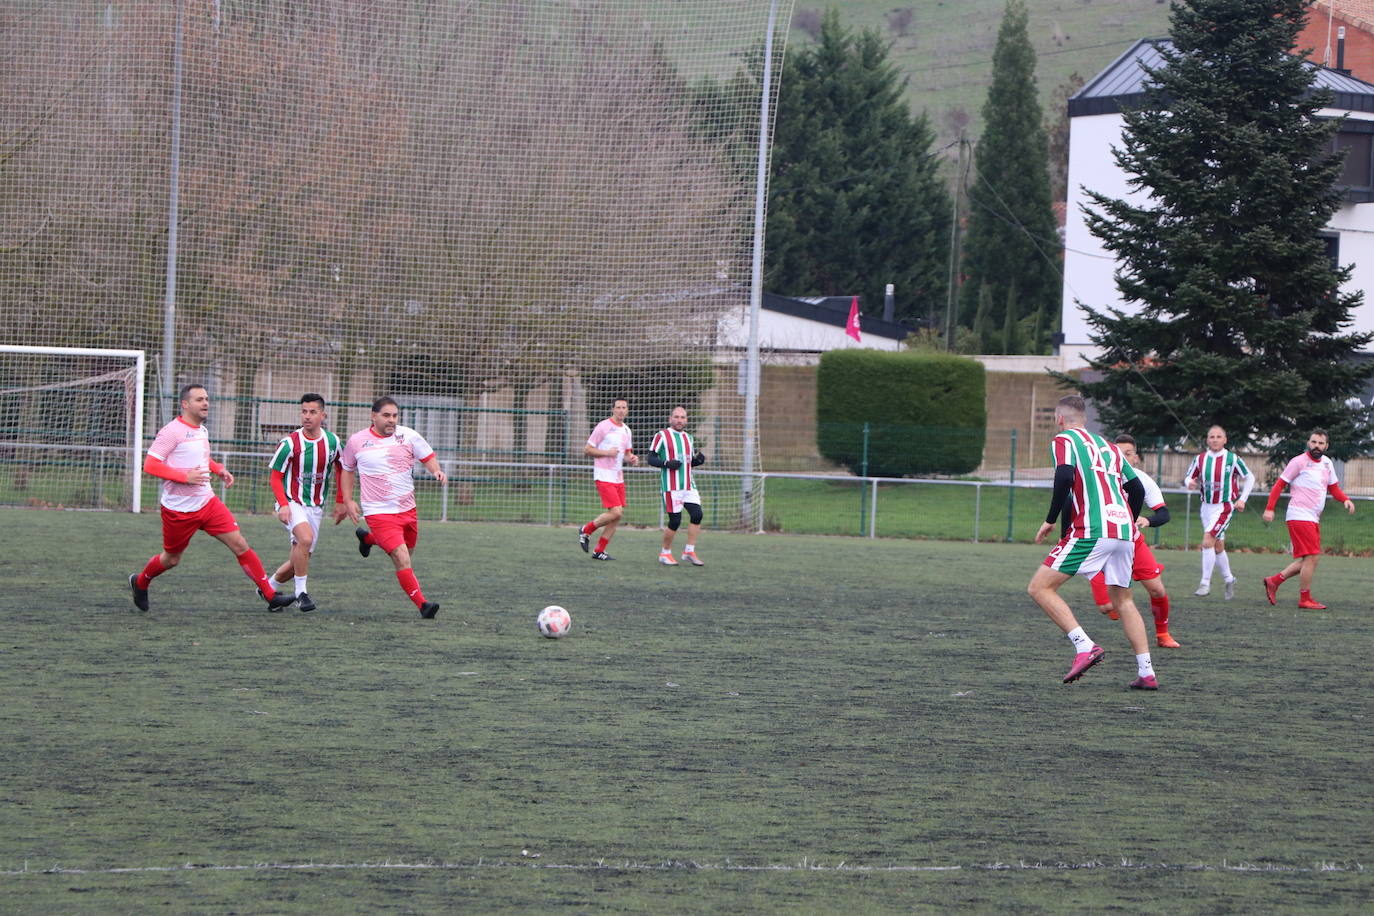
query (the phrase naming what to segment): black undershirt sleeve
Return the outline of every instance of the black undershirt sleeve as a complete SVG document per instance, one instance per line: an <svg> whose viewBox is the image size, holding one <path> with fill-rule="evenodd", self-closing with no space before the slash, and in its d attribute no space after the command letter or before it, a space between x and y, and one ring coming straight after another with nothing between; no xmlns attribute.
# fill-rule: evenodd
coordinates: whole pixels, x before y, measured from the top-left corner
<svg viewBox="0 0 1374 916"><path fill-rule="evenodd" d="M1151 528L1158 528L1164 526L1172 519L1166 504L1152 513L1149 520Z"/></svg>
<svg viewBox="0 0 1374 916"><path fill-rule="evenodd" d="M1137 478L1133 478L1124 484L1123 489L1127 497L1132 519L1138 518L1144 503L1145 490L1143 482Z"/></svg>
<svg viewBox="0 0 1374 916"><path fill-rule="evenodd" d="M1056 467L1051 502L1046 518L1046 524L1053 524L1060 515L1071 491L1075 475L1073 466L1060 464Z"/></svg>

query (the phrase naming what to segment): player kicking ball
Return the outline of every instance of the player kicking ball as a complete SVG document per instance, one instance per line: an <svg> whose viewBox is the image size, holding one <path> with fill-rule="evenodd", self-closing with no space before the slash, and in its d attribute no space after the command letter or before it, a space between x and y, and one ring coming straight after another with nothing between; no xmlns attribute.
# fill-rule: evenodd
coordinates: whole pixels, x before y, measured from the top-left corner
<svg viewBox="0 0 1374 916"><path fill-rule="evenodd" d="M290 605L294 597L275 592L257 554L249 547L232 513L212 491L210 475L219 476L227 486L232 486L235 478L223 465L211 458L210 438L206 425L210 403L207 389L198 383L185 386L180 393L181 415L160 429L147 454L143 471L162 480L160 498L163 535L163 552L152 557L141 572L129 575L133 603L139 611L149 611L149 588L152 580L178 565L195 532L202 530L227 546L273 612Z"/></svg>

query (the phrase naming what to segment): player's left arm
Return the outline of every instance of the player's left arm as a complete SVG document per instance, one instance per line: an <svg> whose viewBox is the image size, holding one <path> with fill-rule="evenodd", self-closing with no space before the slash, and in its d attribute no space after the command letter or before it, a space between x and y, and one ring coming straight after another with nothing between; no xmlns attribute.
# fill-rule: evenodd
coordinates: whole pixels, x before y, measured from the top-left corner
<svg viewBox="0 0 1374 916"><path fill-rule="evenodd" d="M1237 511L1244 511L1246 506L1246 501L1249 497L1256 483L1256 478L1243 461L1239 461L1239 466L1243 471L1244 475L1240 494L1234 505Z"/></svg>
<svg viewBox="0 0 1374 916"><path fill-rule="evenodd" d="M1337 482L1333 482L1328 487L1328 492L1332 498L1342 504L1349 514L1354 514L1355 510L1355 504L1343 491Z"/></svg>
<svg viewBox="0 0 1374 916"><path fill-rule="evenodd" d="M420 462L431 474L438 482L443 483L447 482L447 476L441 466L436 452L431 452L431 454Z"/></svg>
<svg viewBox="0 0 1374 916"><path fill-rule="evenodd" d="M1127 498L1131 514L1133 519L1139 516L1144 504L1145 489L1143 483L1138 477L1133 476L1124 483L1122 488Z"/></svg>
<svg viewBox="0 0 1374 916"><path fill-rule="evenodd" d="M227 488L234 484L234 475L221 463L211 458L208 464L210 472L221 478Z"/></svg>
<svg viewBox="0 0 1374 916"><path fill-rule="evenodd" d="M706 459L704 452L699 451L695 451L691 460L691 467L697 467L705 463Z"/></svg>
<svg viewBox="0 0 1374 916"><path fill-rule="evenodd" d="M1074 469L1071 465L1061 464L1056 466L1051 502L1045 521L1041 526L1034 538L1035 543L1041 543L1046 535L1051 531L1056 520L1060 515L1072 489L1075 475Z"/></svg>

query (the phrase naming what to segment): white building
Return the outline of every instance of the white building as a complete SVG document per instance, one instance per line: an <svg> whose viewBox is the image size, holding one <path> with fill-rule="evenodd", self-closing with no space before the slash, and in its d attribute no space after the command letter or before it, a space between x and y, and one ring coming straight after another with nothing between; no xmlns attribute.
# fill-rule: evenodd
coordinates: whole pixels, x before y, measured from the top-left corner
<svg viewBox="0 0 1374 916"><path fill-rule="evenodd" d="M1117 167L1111 150L1121 145L1123 126L1122 107L1143 103L1145 74L1142 64L1157 70L1164 65L1159 46L1170 47L1167 39L1142 39L1069 99L1070 131L1062 322L1064 341L1061 350L1067 366L1084 366L1081 354L1095 352L1082 304L1100 312L1113 307L1129 314L1139 310L1139 304L1123 302L1114 282L1116 260L1089 231L1082 208L1088 201L1084 188L1118 199L1141 199L1127 187L1128 175ZM1345 202L1328 223L1330 254L1343 265L1354 265L1346 290L1364 290L1365 300L1353 317L1352 331L1374 331L1374 86L1339 72L1312 65L1317 75L1315 86L1332 92L1333 107L1320 110L1320 117L1347 117L1336 142L1349 150L1343 179L1346 184Z"/></svg>
<svg viewBox="0 0 1374 916"><path fill-rule="evenodd" d="M860 341L856 341L845 333L852 297L842 296L797 298L764 293L760 309L759 350L778 355L813 355L835 349L860 348L898 350L913 329L904 325L860 314ZM746 306L727 313L719 322L717 342L720 347L747 348L749 335L749 310Z"/></svg>

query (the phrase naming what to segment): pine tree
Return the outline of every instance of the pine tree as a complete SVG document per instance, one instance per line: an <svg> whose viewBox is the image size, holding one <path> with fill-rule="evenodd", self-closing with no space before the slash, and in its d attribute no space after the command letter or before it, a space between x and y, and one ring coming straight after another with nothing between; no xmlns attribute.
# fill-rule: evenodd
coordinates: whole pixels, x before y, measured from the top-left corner
<svg viewBox="0 0 1374 916"><path fill-rule="evenodd" d="M1188 0L1173 7L1170 49L1160 47L1166 64L1151 75L1146 104L1125 114L1124 140L1114 155L1140 195L1131 202L1090 193L1089 227L1118 258L1117 285L1124 300L1140 304L1137 314L1089 312L1093 340L1105 350L1092 364L1103 379L1077 386L1095 402L1107 427L1139 435L1200 441L1212 422L1226 426L1232 446L1268 445L1275 463L1301 450L1310 426L1328 428L1334 457L1348 456L1368 446L1369 432L1345 400L1358 392L1374 366L1350 359L1374 334L1345 332L1362 294L1340 290L1350 273L1328 259L1320 233L1340 204L1340 157L1330 151L1337 122L1315 116L1329 100L1312 90L1316 71L1290 52L1305 19L1306 0Z"/></svg>
<svg viewBox="0 0 1374 916"><path fill-rule="evenodd" d="M1020 315L1033 315L1045 304L1057 305L1061 299L1060 244L1050 194L1047 143L1035 81L1035 54L1027 33L1028 14L1023 0L1008 0L993 59L993 79L983 111L985 129L976 149L974 181L969 190L969 226L963 249L965 282L960 292L960 310L963 322L974 321L982 287L990 287L993 325L1005 325L1008 290L1017 289ZM1031 341L1031 350L1039 350L1043 341Z"/></svg>
<svg viewBox="0 0 1374 916"><path fill-rule="evenodd" d="M768 208L766 282L769 289L786 294L813 295L861 294L866 303L882 303L885 283L895 284L897 319L923 322L944 314L950 205L931 147L935 136L924 115L913 118L903 96L904 81L888 57L890 46L876 31L851 32L841 27L838 12L832 9L822 22L817 46L789 55L780 84Z"/></svg>

